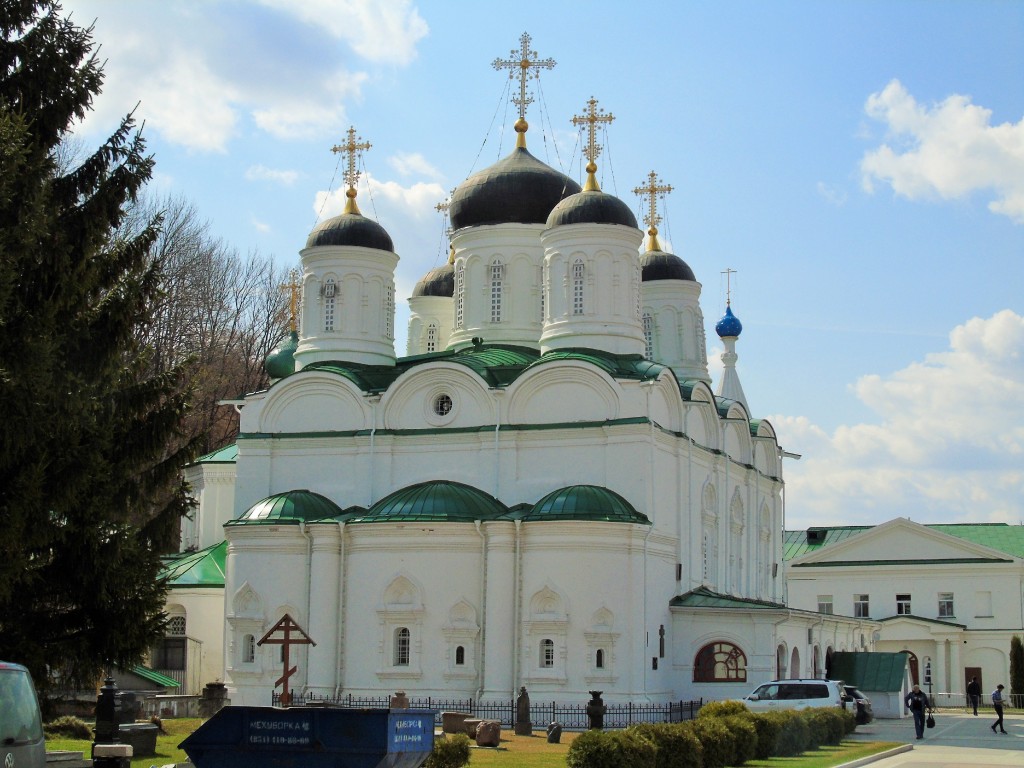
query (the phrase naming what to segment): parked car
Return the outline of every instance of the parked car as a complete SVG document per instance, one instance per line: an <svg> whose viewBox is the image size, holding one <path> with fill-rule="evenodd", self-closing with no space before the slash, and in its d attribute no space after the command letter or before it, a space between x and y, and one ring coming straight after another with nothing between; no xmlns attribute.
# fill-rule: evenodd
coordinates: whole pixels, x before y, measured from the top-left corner
<svg viewBox="0 0 1024 768"><path fill-rule="evenodd" d="M0 765L16 768L46 768L45 738L42 727L42 720L37 696L30 674L24 666L0 661Z"/></svg>
<svg viewBox="0 0 1024 768"><path fill-rule="evenodd" d="M793 709L800 710L819 707L843 707L847 698L842 681L818 679L787 679L771 681L760 686L741 700L752 711L770 711L778 709Z"/></svg>
<svg viewBox="0 0 1024 768"><path fill-rule="evenodd" d="M855 707L854 712L857 724L865 724L870 723L873 719L873 714L870 699L862 692L854 686L846 685L844 689L849 701L853 702Z"/></svg>

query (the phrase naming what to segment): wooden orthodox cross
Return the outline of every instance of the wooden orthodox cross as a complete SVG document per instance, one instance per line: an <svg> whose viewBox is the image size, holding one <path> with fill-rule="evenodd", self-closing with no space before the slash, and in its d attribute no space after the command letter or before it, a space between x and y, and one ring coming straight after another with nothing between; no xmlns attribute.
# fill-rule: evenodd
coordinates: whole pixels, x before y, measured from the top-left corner
<svg viewBox="0 0 1024 768"><path fill-rule="evenodd" d="M279 699L282 707L289 707L291 700L288 682L291 676L297 671L297 667L290 666L290 646L295 645L317 645L289 615L285 614L255 645L260 646L266 644L281 645L283 650L283 675L275 682L275 686L282 685L282 692Z"/></svg>
<svg viewBox="0 0 1024 768"><path fill-rule="evenodd" d="M633 192L638 195L647 197L649 211L644 220L649 226L648 234L652 237L649 246L649 251L660 250L660 246L657 240L658 231L657 226L663 219L657 212L656 202L659 197L663 199L667 193L673 191L673 186L662 183L653 170L649 173L647 185L634 188Z"/></svg>
<svg viewBox="0 0 1024 768"><path fill-rule="evenodd" d="M493 66L496 70L509 69L509 79L514 79L518 73L519 81L519 97L513 96L512 100L519 108L519 118L525 120L526 106L533 102L533 98L527 95L527 88L526 84L532 72L534 79L538 79L540 69L552 69L557 63L550 58L543 60L537 59L537 52L530 49L531 36L524 32L520 39L520 50L511 49L510 58L505 60L498 58L494 60Z"/></svg>

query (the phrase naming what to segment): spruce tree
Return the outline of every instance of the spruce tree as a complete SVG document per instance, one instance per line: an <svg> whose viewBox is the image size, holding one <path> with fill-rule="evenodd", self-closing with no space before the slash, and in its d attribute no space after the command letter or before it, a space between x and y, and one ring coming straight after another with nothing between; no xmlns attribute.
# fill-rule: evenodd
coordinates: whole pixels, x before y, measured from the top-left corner
<svg viewBox="0 0 1024 768"><path fill-rule="evenodd" d="M1024 706L1024 644L1020 636L1015 635L1011 637L1009 664L1010 689L1011 705L1015 707Z"/></svg>
<svg viewBox="0 0 1024 768"><path fill-rule="evenodd" d="M93 49L92 30L76 26L53 0L3 0L0 9L0 515L0 658L26 664L44 688L57 678L75 685L92 685L105 667L138 663L163 630L165 587L158 580L161 553L173 549L175 529L189 502L180 469L194 457L193 446L179 437L179 425L189 406L189 369L183 365L155 376L138 339L160 290L160 264L148 254L160 227L155 218L129 238L117 233L126 211L151 175L153 164L130 114L100 147L69 169L60 161L62 148L100 90L103 75Z"/></svg>

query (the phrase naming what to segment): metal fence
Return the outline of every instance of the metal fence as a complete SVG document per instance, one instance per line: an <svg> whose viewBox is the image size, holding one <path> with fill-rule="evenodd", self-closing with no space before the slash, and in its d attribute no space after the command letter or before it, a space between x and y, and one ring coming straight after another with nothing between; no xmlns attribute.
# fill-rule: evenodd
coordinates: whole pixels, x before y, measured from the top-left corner
<svg viewBox="0 0 1024 768"><path fill-rule="evenodd" d="M704 700L655 703L606 703L603 723L605 728L623 728L635 723L668 723L694 719ZM471 699L447 699L428 697L417 698L409 697L409 707L436 710L435 725L441 726L441 712L450 711L471 713L475 718L500 721L503 728L513 728L516 709L516 700L478 701ZM531 701L530 718L534 727L546 727L549 723L557 721L567 730L587 729L590 725L585 703L545 702ZM292 706L330 706L352 708L386 708L390 706L390 697L357 697L350 695L339 697L292 693ZM272 706L280 705L280 695L275 691L272 697Z"/></svg>

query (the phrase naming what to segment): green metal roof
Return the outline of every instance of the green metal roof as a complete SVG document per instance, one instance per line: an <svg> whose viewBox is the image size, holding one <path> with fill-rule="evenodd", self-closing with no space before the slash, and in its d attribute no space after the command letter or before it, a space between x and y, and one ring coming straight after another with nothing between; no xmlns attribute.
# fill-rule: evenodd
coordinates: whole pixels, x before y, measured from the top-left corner
<svg viewBox="0 0 1024 768"><path fill-rule="evenodd" d="M722 595L702 586L674 598L670 602L670 606L679 607L693 607L739 609L746 610L755 609L786 610L785 605L768 601Z"/></svg>
<svg viewBox="0 0 1024 768"><path fill-rule="evenodd" d="M180 687L180 683L173 679L141 665L137 665L131 668L131 673L165 688L175 688Z"/></svg>
<svg viewBox="0 0 1024 768"><path fill-rule="evenodd" d="M902 690L908 658L907 653L837 651L831 655L829 674L832 679L838 679L865 692L897 692Z"/></svg>
<svg viewBox="0 0 1024 768"><path fill-rule="evenodd" d="M238 518L227 522L227 526L251 524L295 524L336 517L343 514L343 510L328 498L308 490L293 490L270 496L256 503Z"/></svg>
<svg viewBox="0 0 1024 768"><path fill-rule="evenodd" d="M508 512L507 507L497 499L474 487L451 481L433 480L402 488L377 502L361 516L357 515L346 521L352 523L391 522L468 522L494 519Z"/></svg>
<svg viewBox="0 0 1024 768"><path fill-rule="evenodd" d="M226 541L198 551L184 554L169 561L161 572L160 577L167 580L167 586L171 589L203 587L223 588L225 583L225 565L227 545Z"/></svg>
<svg viewBox="0 0 1024 768"><path fill-rule="evenodd" d="M952 536L1017 557L1024 557L1024 526L1001 523L988 523L984 524L929 524L924 527ZM874 526L839 526L814 528L808 529L813 532L821 532L821 541L807 542L807 530L785 531L783 559L787 561L842 541L872 528ZM894 562L907 562L906 561L876 561L876 565ZM940 562L949 562L946 558ZM970 559L982 562L982 559ZM925 562L939 562L930 560Z"/></svg>
<svg viewBox="0 0 1024 768"><path fill-rule="evenodd" d="M219 463L236 463L238 452L237 444L232 444L207 454L198 458L194 463L198 464Z"/></svg>
<svg viewBox="0 0 1024 768"><path fill-rule="evenodd" d="M524 522L565 520L602 521L628 523L650 524L650 520L644 515L636 510L628 501L618 494L606 488L592 485L574 485L549 493L530 508L522 517Z"/></svg>
<svg viewBox="0 0 1024 768"><path fill-rule="evenodd" d="M585 348L569 348L546 352L529 367L534 367L560 361L571 360L586 362L601 368L614 378L621 379L631 379L643 381L656 379L667 367L645 359L640 355L618 355L600 350Z"/></svg>

